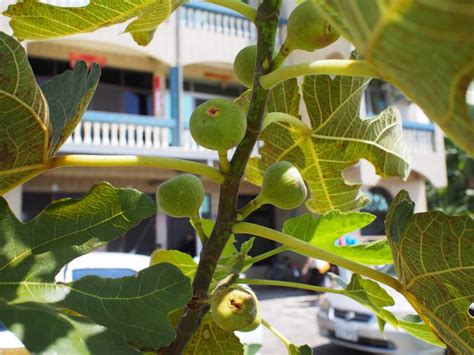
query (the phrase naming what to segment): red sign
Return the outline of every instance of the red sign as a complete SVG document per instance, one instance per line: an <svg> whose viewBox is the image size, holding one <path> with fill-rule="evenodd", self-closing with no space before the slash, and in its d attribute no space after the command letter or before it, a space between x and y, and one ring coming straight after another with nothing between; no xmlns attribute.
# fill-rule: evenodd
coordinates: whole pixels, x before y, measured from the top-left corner
<svg viewBox="0 0 474 355"><path fill-rule="evenodd" d="M71 68L73 68L77 61L84 61L87 65L89 69L91 65L93 64L91 63L96 63L100 65L101 67L105 67L106 63L106 61L105 57L97 55L93 55L77 53L73 52L69 53L69 60Z"/></svg>

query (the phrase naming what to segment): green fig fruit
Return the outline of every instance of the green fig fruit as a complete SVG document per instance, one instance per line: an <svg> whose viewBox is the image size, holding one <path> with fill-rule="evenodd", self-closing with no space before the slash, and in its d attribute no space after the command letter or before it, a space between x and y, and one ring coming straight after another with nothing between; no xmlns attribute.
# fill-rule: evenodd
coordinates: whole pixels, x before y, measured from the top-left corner
<svg viewBox="0 0 474 355"><path fill-rule="evenodd" d="M221 329L232 331L249 331L255 329L261 322L259 305L258 300L253 292L248 288L241 286L234 286L231 288L218 288L212 295L210 299L211 313L214 321Z"/></svg>
<svg viewBox="0 0 474 355"><path fill-rule="evenodd" d="M290 51L297 49L308 51L313 51L317 49L325 47L336 41L340 36L340 35L331 24L324 20L318 13L317 7L312 1L306 1L295 8L288 18L286 46Z"/></svg>
<svg viewBox="0 0 474 355"><path fill-rule="evenodd" d="M256 55L257 49L256 45L252 45L242 49L235 58L233 66L234 72L237 78L241 84L249 88L253 86L253 78L255 69L256 61Z"/></svg>
<svg viewBox="0 0 474 355"><path fill-rule="evenodd" d="M204 199L205 193L204 187L202 181L196 176L189 174L181 174L166 181L159 186L156 192L156 200L160 208L169 216L179 218L183 217L194 218L198 218L200 206L202 205Z"/></svg>
<svg viewBox="0 0 474 355"><path fill-rule="evenodd" d="M293 209L299 207L304 201L306 199L307 191L304 181L297 168L289 162L285 161L281 161L273 164L265 171L263 179L262 188L259 194L255 199L259 205L270 204L282 209Z"/></svg>
<svg viewBox="0 0 474 355"><path fill-rule="evenodd" d="M236 146L243 138L245 134L247 126L246 115L239 105L228 99L216 98L208 101L197 107L191 116L190 121L190 131L192 136L197 143L203 147L221 152L224 152Z"/></svg>

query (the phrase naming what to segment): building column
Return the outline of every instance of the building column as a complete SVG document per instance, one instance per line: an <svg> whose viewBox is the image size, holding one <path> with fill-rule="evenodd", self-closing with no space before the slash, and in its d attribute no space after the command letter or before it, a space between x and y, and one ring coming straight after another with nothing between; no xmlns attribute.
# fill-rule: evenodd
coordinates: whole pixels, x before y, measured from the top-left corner
<svg viewBox="0 0 474 355"><path fill-rule="evenodd" d="M180 145L182 126L183 126L182 117L182 109L181 111L182 103L183 82L182 73L182 69L179 65L170 69L170 88L169 88L171 100L171 116L177 123L175 128L173 131L173 138L172 136L173 145L178 146Z"/></svg>
<svg viewBox="0 0 474 355"><path fill-rule="evenodd" d="M22 221L22 193L23 191L22 186L20 186L10 191L3 196L6 200L9 205L10 208L17 218L21 221Z"/></svg>

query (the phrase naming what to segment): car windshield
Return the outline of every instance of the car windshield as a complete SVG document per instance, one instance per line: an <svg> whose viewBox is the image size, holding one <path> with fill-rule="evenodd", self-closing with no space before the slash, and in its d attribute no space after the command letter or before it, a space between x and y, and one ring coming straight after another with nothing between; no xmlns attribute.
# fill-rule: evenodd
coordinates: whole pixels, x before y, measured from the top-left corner
<svg viewBox="0 0 474 355"><path fill-rule="evenodd" d="M136 271L131 269L119 268L85 268L83 269L76 269L72 271L72 280L75 281L85 276L98 276L106 278L119 278L127 276L132 276L136 275Z"/></svg>

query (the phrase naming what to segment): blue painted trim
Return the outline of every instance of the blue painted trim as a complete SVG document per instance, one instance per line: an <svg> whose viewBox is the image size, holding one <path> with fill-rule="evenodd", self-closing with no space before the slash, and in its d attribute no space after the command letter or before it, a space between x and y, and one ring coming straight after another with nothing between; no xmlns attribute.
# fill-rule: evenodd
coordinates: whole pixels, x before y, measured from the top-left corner
<svg viewBox="0 0 474 355"><path fill-rule="evenodd" d="M407 120L403 120L402 123L403 128L408 129L420 130L434 132L435 130L435 125L431 123L421 123Z"/></svg>
<svg viewBox="0 0 474 355"><path fill-rule="evenodd" d="M177 124L175 120L169 119L164 119L151 116L147 116L130 114L108 112L92 111L86 111L82 119L85 121L107 123L120 123L129 124L144 125L156 127L166 127L171 129L175 129Z"/></svg>
<svg viewBox="0 0 474 355"><path fill-rule="evenodd" d="M204 11L225 15L234 17L248 20L246 17L230 9L217 5L209 3L198 1L193 1L185 4L184 3L184 7L187 8ZM287 19L281 17L280 21L280 25L287 25Z"/></svg>
<svg viewBox="0 0 474 355"><path fill-rule="evenodd" d="M180 117L180 104L181 100L180 85L179 81L180 79L179 67L172 67L169 71L169 77L170 87L169 89L171 101L171 116L174 121L176 125L172 133L172 144L178 146L180 145L180 131L179 127Z"/></svg>

